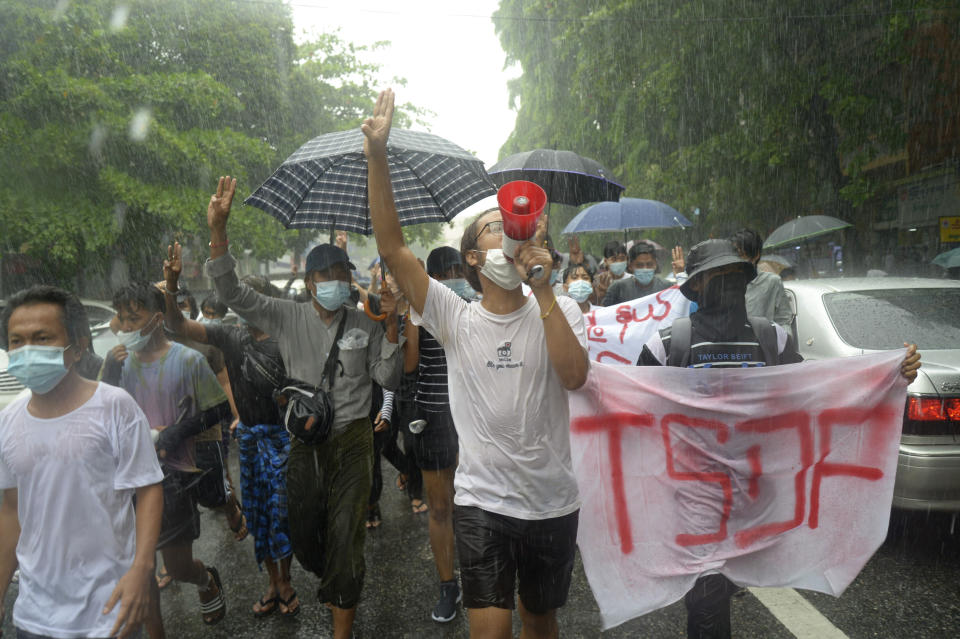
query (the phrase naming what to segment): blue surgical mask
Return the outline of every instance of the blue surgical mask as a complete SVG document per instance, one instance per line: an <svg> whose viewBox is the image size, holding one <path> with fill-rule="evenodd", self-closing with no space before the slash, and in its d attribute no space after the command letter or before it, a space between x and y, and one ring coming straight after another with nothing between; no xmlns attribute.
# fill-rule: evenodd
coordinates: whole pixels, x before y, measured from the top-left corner
<svg viewBox="0 0 960 639"><path fill-rule="evenodd" d="M7 372L36 394L46 394L58 385L67 374L68 370L64 363L64 353L69 346L65 347L34 345L25 345L9 352L9 363Z"/></svg>
<svg viewBox="0 0 960 639"><path fill-rule="evenodd" d="M117 333L117 337L120 344L124 346L128 351L135 352L140 352L146 347L150 340L156 327L145 334L142 332L152 323L152 319L143 329L136 331L128 331L130 332L121 331Z"/></svg>
<svg viewBox="0 0 960 639"><path fill-rule="evenodd" d="M626 270L627 265L626 261L611 262L608 267L611 273L615 276L619 277L623 275Z"/></svg>
<svg viewBox="0 0 960 639"><path fill-rule="evenodd" d="M556 284L557 281L559 276L557 272L558 271L552 270L550 276L550 284L552 285Z"/></svg>
<svg viewBox="0 0 960 639"><path fill-rule="evenodd" d="M633 273L635 278L641 285L645 286L649 284L653 279L655 273L655 269L634 269Z"/></svg>
<svg viewBox="0 0 960 639"><path fill-rule="evenodd" d="M325 310L333 312L340 308L346 302L350 295L350 285L346 282L339 280L333 280L324 282L317 282L315 299Z"/></svg>
<svg viewBox="0 0 960 639"><path fill-rule="evenodd" d="M198 319L198 323L209 325L222 325L222 318L215 318L211 319L207 318L201 314Z"/></svg>
<svg viewBox="0 0 960 639"><path fill-rule="evenodd" d="M465 278L450 278L452 279L440 280L440 282L449 288L459 296L465 299L471 299L475 297L476 292L468 283Z"/></svg>
<svg viewBox="0 0 960 639"><path fill-rule="evenodd" d="M187 320L191 319L190 311L188 310L181 310L182 315L185 320Z"/></svg>
<svg viewBox="0 0 960 639"><path fill-rule="evenodd" d="M576 280L568 285L567 294L578 303L584 302L593 292L593 288L591 283L584 280Z"/></svg>

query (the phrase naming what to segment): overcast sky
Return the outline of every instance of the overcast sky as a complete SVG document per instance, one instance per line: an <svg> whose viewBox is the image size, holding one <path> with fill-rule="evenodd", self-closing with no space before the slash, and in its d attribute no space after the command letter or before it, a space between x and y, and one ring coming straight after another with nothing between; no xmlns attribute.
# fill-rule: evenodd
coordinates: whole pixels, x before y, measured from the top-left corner
<svg viewBox="0 0 960 639"><path fill-rule="evenodd" d="M476 154L488 168L497 161L499 149L514 127L515 114L508 106L507 80L520 74L519 67L504 71L505 57L490 17L498 5L498 0L392 0L354 0L348 3L337 0L290 0L296 30L315 34L339 29L342 38L356 44L368 44L387 39L392 45L364 59L382 64L382 78L403 77L408 80L407 87L395 87L398 102L410 102L434 112L429 130ZM460 223L473 212L494 205L485 200L457 217ZM459 240L460 231L449 234Z"/></svg>

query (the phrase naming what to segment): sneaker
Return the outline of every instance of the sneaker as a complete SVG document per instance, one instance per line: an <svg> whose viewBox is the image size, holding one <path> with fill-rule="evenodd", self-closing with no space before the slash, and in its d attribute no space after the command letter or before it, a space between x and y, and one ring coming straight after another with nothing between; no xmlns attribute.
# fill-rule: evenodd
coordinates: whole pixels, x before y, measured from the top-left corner
<svg viewBox="0 0 960 639"><path fill-rule="evenodd" d="M440 583L441 595L433 611L431 616L434 621L441 622L449 622L455 618L457 611L457 604L462 600L462 594L460 589L456 580L454 580Z"/></svg>

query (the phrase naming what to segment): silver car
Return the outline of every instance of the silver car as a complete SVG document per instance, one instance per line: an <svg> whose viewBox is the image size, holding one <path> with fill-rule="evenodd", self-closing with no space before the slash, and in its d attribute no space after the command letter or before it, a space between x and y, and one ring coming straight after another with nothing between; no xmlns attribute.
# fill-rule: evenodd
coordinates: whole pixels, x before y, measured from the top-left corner
<svg viewBox="0 0 960 639"><path fill-rule="evenodd" d="M893 502L894 507L911 510L960 511L960 281L931 279L885 277L799 280L783 282L796 313L792 327L801 355L809 360L843 357L899 348L906 342L917 344L922 356L922 365L917 378L908 388Z"/></svg>

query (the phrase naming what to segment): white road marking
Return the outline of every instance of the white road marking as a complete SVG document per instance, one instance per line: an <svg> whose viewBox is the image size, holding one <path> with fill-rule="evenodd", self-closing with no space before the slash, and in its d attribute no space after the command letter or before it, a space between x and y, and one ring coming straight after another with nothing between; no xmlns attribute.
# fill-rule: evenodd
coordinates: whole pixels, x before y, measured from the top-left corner
<svg viewBox="0 0 960 639"><path fill-rule="evenodd" d="M749 591L798 639L848 639L847 635L838 629L807 600L792 588L765 588L749 587Z"/></svg>

